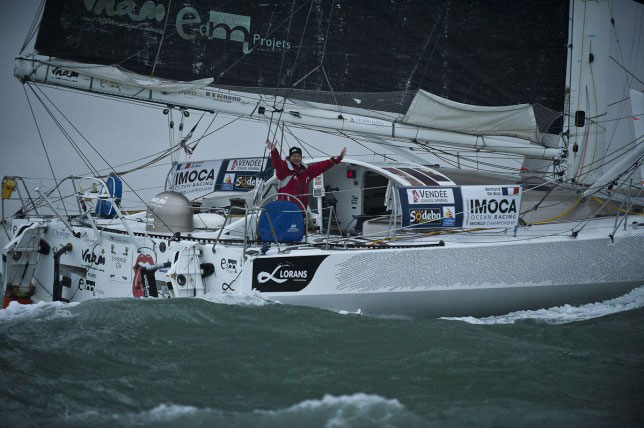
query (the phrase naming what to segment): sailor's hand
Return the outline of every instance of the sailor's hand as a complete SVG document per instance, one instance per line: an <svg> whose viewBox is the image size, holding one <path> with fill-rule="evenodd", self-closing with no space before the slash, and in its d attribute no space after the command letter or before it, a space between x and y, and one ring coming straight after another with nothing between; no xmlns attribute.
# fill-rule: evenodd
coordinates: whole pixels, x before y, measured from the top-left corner
<svg viewBox="0 0 644 428"><path fill-rule="evenodd" d="M346 147L344 147L341 152L339 156L338 157L341 162L342 160L343 159L345 155L347 150L346 151Z"/></svg>
<svg viewBox="0 0 644 428"><path fill-rule="evenodd" d="M271 151L276 148L277 144L274 142L272 142L268 139L267 138L266 145L267 149L270 151Z"/></svg>

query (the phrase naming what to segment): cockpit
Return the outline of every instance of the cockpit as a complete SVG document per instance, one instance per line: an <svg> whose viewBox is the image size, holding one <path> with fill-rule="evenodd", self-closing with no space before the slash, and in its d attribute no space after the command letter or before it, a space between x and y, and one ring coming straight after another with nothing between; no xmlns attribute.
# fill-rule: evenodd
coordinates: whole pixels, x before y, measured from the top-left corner
<svg viewBox="0 0 644 428"><path fill-rule="evenodd" d="M352 235L370 234L390 227L391 213L399 213L400 202L398 192L401 187L453 186L457 185L447 175L429 166L410 163L389 161L367 162L345 158L342 162L311 181L308 192L309 204L307 215L309 219L309 228L324 233ZM195 162L181 162L175 165L168 177L167 188L184 194L201 213L215 212L222 213L235 207L248 207L265 204L277 198L279 182L273 172L268 158L241 158ZM320 161L327 158L309 159L308 163Z"/></svg>

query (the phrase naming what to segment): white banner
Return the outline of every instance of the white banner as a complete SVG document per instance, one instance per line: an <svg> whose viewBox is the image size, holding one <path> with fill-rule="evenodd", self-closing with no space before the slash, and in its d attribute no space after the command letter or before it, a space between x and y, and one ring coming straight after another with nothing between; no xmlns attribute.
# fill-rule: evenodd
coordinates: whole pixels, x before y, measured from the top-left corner
<svg viewBox="0 0 644 428"><path fill-rule="evenodd" d="M426 189L420 188L418 189L408 189L407 194L408 200L410 205L419 204L454 204L454 191L450 188L441 189L437 188L428 188Z"/></svg>
<svg viewBox="0 0 644 428"><path fill-rule="evenodd" d="M464 219L463 228L513 228L518 224L521 200L521 186L463 186L461 188L463 203Z"/></svg>
<svg viewBox="0 0 644 428"><path fill-rule="evenodd" d="M259 172L262 170L262 166L263 158L259 157L260 158L246 158L234 159L230 160L228 164L227 171L232 172Z"/></svg>
<svg viewBox="0 0 644 428"><path fill-rule="evenodd" d="M182 193L191 200L214 192L216 180L220 170L222 162L221 160L216 160L212 161L181 162L176 165L172 175L172 190Z"/></svg>

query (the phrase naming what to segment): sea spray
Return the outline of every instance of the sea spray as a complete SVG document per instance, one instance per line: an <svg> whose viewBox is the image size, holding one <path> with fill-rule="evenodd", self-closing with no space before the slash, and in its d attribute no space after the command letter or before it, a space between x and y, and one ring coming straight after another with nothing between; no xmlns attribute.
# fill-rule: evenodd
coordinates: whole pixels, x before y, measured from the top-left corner
<svg viewBox="0 0 644 428"><path fill-rule="evenodd" d="M540 322L552 324L562 324L587 320L625 311L644 307L644 286L633 290L625 295L610 300L578 306L566 305L546 309L519 311L510 313L503 315L480 318L470 317L444 317L440 319L463 321L472 324L513 324L517 322L531 320L536 322Z"/></svg>

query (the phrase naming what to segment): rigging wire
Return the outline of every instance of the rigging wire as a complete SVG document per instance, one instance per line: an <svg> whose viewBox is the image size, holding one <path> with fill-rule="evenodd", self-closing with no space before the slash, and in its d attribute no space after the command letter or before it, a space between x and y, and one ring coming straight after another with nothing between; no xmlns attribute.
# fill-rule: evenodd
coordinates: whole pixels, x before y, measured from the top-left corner
<svg viewBox="0 0 644 428"><path fill-rule="evenodd" d="M173 109L168 109L167 119L168 129L169 146L171 148L175 147L174 134L173 130L174 126L173 113ZM176 161L177 157L176 152L172 152L171 155L171 161Z"/></svg>
<svg viewBox="0 0 644 428"><path fill-rule="evenodd" d="M437 16L436 21L435 21L429 36L429 41L433 36L434 32L438 25L439 21L447 17L447 9L449 3L446 3L441 11ZM431 62L438 43L439 38L437 37L435 41L431 52L426 65L424 69L423 73L419 82L419 87L423 83L428 69ZM445 17L442 16L445 15Z"/></svg>
<svg viewBox="0 0 644 428"><path fill-rule="evenodd" d="M18 55L22 55L24 51L27 47L37 32L38 23L40 22L42 12L43 12L46 0L42 0L38 8L31 25L28 31L24 42Z"/></svg>
<svg viewBox="0 0 644 428"><path fill-rule="evenodd" d="M23 90L29 106L33 119L37 129L38 134L50 168L52 175L57 187L58 185L58 181L55 174L54 170L45 145L44 140L34 112L31 103L24 85L23 86ZM62 203L65 212L67 216L69 215L64 201ZM60 188L57 189L62 201L62 194Z"/></svg>
<svg viewBox="0 0 644 428"><path fill-rule="evenodd" d="M631 77L636 80L642 85L644 85L644 81L641 80L631 72L623 65L617 61L614 57L610 56L608 57L614 62L621 68L623 69L625 73L626 73Z"/></svg>
<svg viewBox="0 0 644 428"><path fill-rule="evenodd" d="M285 58L286 54L286 50L282 50L282 55L280 63L280 66L278 74L277 84L275 92L275 98L273 106L275 110L276 106L275 102L277 99L283 68ZM294 12L295 4L295 0L292 0L291 7L291 11L289 15L289 21L288 25L287 30L286 40L289 40L292 23L292 19ZM269 29L270 31L270 26Z"/></svg>
<svg viewBox="0 0 644 428"><path fill-rule="evenodd" d="M202 134L202 135L194 144L190 150L194 153L199 143L204 137L204 136L208 131L211 127L217 117L219 112L216 112L213 116L213 117L211 121L206 128Z"/></svg>
<svg viewBox="0 0 644 428"><path fill-rule="evenodd" d="M89 141L67 117L67 116L63 114L53 102L52 103L56 109L89 146L105 163L110 169L114 174L118 174L116 171L107 160ZM121 177L121 180L143 204L147 207L147 203L143 199L125 179L126 178ZM65 208L67 214L66 208L63 201L63 205ZM35 115L34 118L35 121Z"/></svg>
<svg viewBox="0 0 644 428"><path fill-rule="evenodd" d="M46 104L39 94L35 92L34 88L29 84L27 84L30 89L43 108L47 112L54 123L58 128L62 134L67 140L91 173L95 174L95 169L92 165L89 159L82 152L71 136L60 122L55 116L53 112ZM36 85L36 87L46 99L46 96ZM47 98L47 99L53 106L53 103Z"/></svg>
<svg viewBox="0 0 644 428"><path fill-rule="evenodd" d="M167 25L170 14L170 10L172 2L172 0L169 0L167 10L166 17L162 34L159 42L157 51L151 72L150 76L153 78L156 67L158 60L159 55L161 50L164 39L165 34L167 29Z"/></svg>

